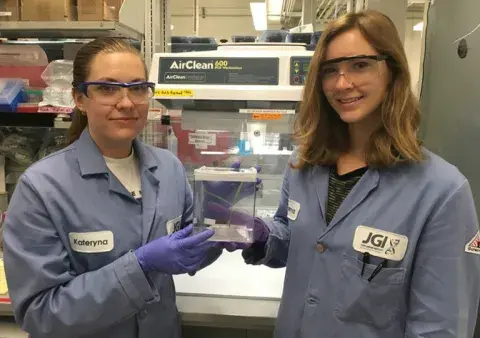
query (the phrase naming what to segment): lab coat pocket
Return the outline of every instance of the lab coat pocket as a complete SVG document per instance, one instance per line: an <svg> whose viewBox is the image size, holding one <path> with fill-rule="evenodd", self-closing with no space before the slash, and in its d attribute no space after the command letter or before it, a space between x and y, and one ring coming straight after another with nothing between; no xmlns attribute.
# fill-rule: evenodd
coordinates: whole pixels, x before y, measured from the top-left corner
<svg viewBox="0 0 480 338"><path fill-rule="evenodd" d="M369 282L368 280L375 269L377 265L366 264L363 275L361 275L363 263L356 258L346 255L342 266L340 286L338 290L337 305L334 311L337 318L343 321L348 322L360 323L373 326L378 329L384 329L388 327L396 317L399 311L401 297L403 292L405 273L405 269L401 268L384 268Z"/></svg>

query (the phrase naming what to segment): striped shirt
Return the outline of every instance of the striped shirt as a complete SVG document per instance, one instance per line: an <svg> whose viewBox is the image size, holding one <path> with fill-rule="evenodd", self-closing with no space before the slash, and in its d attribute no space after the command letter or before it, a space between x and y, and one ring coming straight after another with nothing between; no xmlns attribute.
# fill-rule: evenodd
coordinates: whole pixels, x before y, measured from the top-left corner
<svg viewBox="0 0 480 338"><path fill-rule="evenodd" d="M336 166L333 166L330 171L329 176L328 196L326 210L326 217L327 225L331 222L336 212L344 200L348 195L355 185L367 170L367 167L360 168L343 175L338 175Z"/></svg>

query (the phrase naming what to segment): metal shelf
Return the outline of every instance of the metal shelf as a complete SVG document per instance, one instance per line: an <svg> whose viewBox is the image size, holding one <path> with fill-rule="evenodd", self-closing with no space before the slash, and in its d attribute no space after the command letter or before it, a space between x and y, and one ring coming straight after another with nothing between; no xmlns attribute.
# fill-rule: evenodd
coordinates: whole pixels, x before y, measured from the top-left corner
<svg viewBox="0 0 480 338"><path fill-rule="evenodd" d="M55 123L55 119L56 115L51 113L6 113L0 112L0 126L17 127L54 127Z"/></svg>
<svg viewBox="0 0 480 338"><path fill-rule="evenodd" d="M119 21L16 21L0 21L0 38L69 38L95 38L105 36L121 37L134 39L139 41L143 41L145 33L145 21L146 11L148 8L147 3L153 0L124 0L119 12Z"/></svg>
<svg viewBox="0 0 480 338"><path fill-rule="evenodd" d="M104 36L110 36L130 38L141 41L143 37L143 33L131 28L126 25L119 22L111 21L13 21L11 22L0 22L0 37L5 38L94 38Z"/></svg>

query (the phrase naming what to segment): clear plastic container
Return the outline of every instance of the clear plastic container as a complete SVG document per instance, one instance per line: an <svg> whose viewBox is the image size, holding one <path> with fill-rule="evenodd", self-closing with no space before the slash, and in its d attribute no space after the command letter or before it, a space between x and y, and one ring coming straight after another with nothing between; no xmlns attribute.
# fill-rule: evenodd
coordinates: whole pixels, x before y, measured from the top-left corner
<svg viewBox="0 0 480 338"><path fill-rule="evenodd" d="M229 168L207 167L203 167L198 169L194 170L194 195L195 203L194 212L195 216L194 225L194 232L198 233L210 228L215 230L215 235L210 239L213 241L222 242L253 243L253 236L255 209L257 173L256 168L239 169L238 171Z"/></svg>
<svg viewBox="0 0 480 338"><path fill-rule="evenodd" d="M24 79L28 86L35 87L45 87L45 84L41 77L41 75L48 63L48 59L44 50L40 46L30 45L0 45L0 78L20 78Z"/></svg>
<svg viewBox="0 0 480 338"><path fill-rule="evenodd" d="M19 103L24 102L25 98L23 94L24 83L22 79L0 79L0 112L15 112Z"/></svg>

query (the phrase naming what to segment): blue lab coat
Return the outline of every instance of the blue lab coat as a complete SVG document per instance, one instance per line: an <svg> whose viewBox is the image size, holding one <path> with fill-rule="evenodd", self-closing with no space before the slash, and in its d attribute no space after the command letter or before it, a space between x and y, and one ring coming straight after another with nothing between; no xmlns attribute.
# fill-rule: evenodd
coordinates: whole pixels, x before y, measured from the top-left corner
<svg viewBox="0 0 480 338"><path fill-rule="evenodd" d="M394 168L377 170L369 169L359 181L345 200L328 226L325 221L329 176L329 168L316 166L304 171L287 168L283 184L280 204L273 221L264 259L257 262L276 267L280 264L286 265L285 285L276 325L275 338L472 338L477 315L480 291L480 239L476 241L479 226L469 183L457 169L437 156L425 150L426 160L421 163L400 165ZM363 255L353 248L355 230L361 225L408 237L408 245L402 261L389 261L370 283L368 279L383 258L371 256L362 277Z"/></svg>
<svg viewBox="0 0 480 338"><path fill-rule="evenodd" d="M181 162L169 152L134 141L134 149L140 161L142 201L137 201L108 169L100 152L86 129L77 142L61 151L41 160L29 168L21 177L12 198L4 226L4 259L8 284L16 319L33 338L47 337L52 338L78 337L99 338L180 338L180 325L175 300L175 289L171 275L155 272L144 274L132 250L150 241L189 223L193 218L192 193ZM209 263L218 257L220 251L212 251Z"/></svg>

